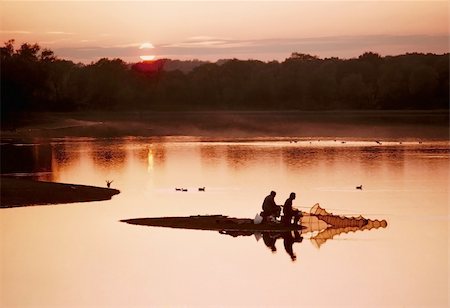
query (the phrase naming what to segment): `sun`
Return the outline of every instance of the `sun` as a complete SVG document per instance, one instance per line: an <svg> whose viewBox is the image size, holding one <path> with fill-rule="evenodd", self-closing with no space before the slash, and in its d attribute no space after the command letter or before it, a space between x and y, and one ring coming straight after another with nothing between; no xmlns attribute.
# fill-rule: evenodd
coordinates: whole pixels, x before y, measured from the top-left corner
<svg viewBox="0 0 450 308"><path fill-rule="evenodd" d="M149 42L145 42L140 45L139 49L149 51L150 49L154 49L154 48L153 44ZM140 55L140 59L144 61L150 61L154 60L156 56L151 54L143 54L145 55Z"/></svg>
<svg viewBox="0 0 450 308"><path fill-rule="evenodd" d="M146 42L144 43L142 43L139 48L140 49L153 49L154 47L152 43Z"/></svg>
<svg viewBox="0 0 450 308"><path fill-rule="evenodd" d="M154 55L141 55L140 58L141 60L146 61L150 61L154 60L156 56Z"/></svg>

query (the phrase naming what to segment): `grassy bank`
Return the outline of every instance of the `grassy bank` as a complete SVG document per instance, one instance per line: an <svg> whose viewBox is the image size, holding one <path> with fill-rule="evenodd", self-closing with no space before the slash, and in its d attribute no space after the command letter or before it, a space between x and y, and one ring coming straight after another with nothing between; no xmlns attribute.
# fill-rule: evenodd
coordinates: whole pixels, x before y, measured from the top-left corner
<svg viewBox="0 0 450 308"><path fill-rule="evenodd" d="M37 181L26 179L21 179L6 177L1 177L1 189L0 208L6 208L26 206L82 202L109 200L115 195L120 193L120 190L89 186Z"/></svg>

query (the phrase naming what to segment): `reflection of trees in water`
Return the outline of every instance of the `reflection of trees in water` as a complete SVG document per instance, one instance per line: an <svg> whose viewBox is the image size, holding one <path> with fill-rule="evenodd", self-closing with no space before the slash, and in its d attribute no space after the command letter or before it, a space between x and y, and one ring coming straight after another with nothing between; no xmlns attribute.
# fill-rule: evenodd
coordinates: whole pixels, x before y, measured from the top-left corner
<svg viewBox="0 0 450 308"><path fill-rule="evenodd" d="M408 158L415 161L415 163L421 166L425 166L431 173L438 174L442 172L447 172L447 180L448 178L448 169L442 168L442 161L445 160L448 166L450 155L450 148L447 147L443 148L437 148L433 147L431 148L427 148L417 147L414 152L410 151L408 152L409 156ZM426 159L424 162L424 158Z"/></svg>
<svg viewBox="0 0 450 308"><path fill-rule="evenodd" d="M386 165L387 169L392 171L395 172L403 171L405 164L405 149L402 147L397 147L395 148L386 148L386 150L382 155L382 162Z"/></svg>
<svg viewBox="0 0 450 308"><path fill-rule="evenodd" d="M224 150L224 146L210 145L201 145L200 148L200 154L202 159L202 163L206 165L210 165L212 166L219 165L221 161L224 157L226 154Z"/></svg>
<svg viewBox="0 0 450 308"><path fill-rule="evenodd" d="M374 170L381 170L385 169L388 171L394 172L396 173L404 169L405 159L405 149L402 147L381 147L375 146L373 147L368 147L358 148L358 152L359 156L358 159L365 169L369 171Z"/></svg>
<svg viewBox="0 0 450 308"><path fill-rule="evenodd" d="M166 162L166 151L167 151L164 143L154 143L156 144L152 144L148 151L149 154L151 149L151 154L153 158L154 166L157 167L163 167Z"/></svg>
<svg viewBox="0 0 450 308"><path fill-rule="evenodd" d="M268 166L280 162L291 169L313 168L321 165L330 168L339 163L350 164L352 165L359 164L365 167L379 169L383 167L389 170L397 171L404 168L406 150L402 145L398 146L385 146L341 147L337 146L311 147L298 146L266 147L234 145L223 146L224 151L218 150L218 146L201 146L200 148L202 159L205 164L218 164L224 155L228 165L233 168L237 169L258 164Z"/></svg>
<svg viewBox="0 0 450 308"><path fill-rule="evenodd" d="M258 157L257 152L256 148L252 147L236 146L228 146L226 150L226 159L229 167L236 169L246 167Z"/></svg>
<svg viewBox="0 0 450 308"><path fill-rule="evenodd" d="M125 163L127 154L124 148L120 146L114 145L116 146L110 146L101 148L91 152L92 158L95 165L103 168L108 169L112 167L117 168L122 168Z"/></svg>
<svg viewBox="0 0 450 308"><path fill-rule="evenodd" d="M52 160L58 164L69 164L78 158L79 154L76 152L72 151L68 149L67 144L56 144L52 146L53 155L54 159Z"/></svg>
<svg viewBox="0 0 450 308"><path fill-rule="evenodd" d="M320 150L316 148L313 149L301 147L286 147L281 150L282 159L287 166L294 169L300 169L306 167L312 167L316 165L320 162L318 155L320 152Z"/></svg>
<svg viewBox="0 0 450 308"><path fill-rule="evenodd" d="M282 162L281 157L282 159L281 149L277 147L265 147L240 145L238 146L228 146L226 149L226 158L228 166L235 169L245 168L255 166L265 166L268 170L271 166L275 166L278 168Z"/></svg>
<svg viewBox="0 0 450 308"><path fill-rule="evenodd" d="M18 145L6 144L1 146L1 173L27 173L52 172L52 148L50 144L28 144Z"/></svg>
<svg viewBox="0 0 450 308"><path fill-rule="evenodd" d="M341 148L332 146L330 147L316 148L294 147L286 147L282 148L282 155L284 163L290 168L294 168L316 167L320 165L330 168L339 163L355 165L360 164L367 168L374 169L379 169L382 167L386 167L390 170L398 171L398 168L403 168L405 159L405 149L401 147L383 147L379 146L351 147Z"/></svg>
<svg viewBox="0 0 450 308"><path fill-rule="evenodd" d="M109 144L105 144L94 142L87 142L83 141L79 142L70 141L62 143L54 144L52 148L54 157L53 162L53 171L55 175L67 167L76 165L82 162L91 161L98 167L105 169L109 169L112 167L123 166L126 156L125 150L119 143L115 142Z"/></svg>
<svg viewBox="0 0 450 308"><path fill-rule="evenodd" d="M128 160L135 159L141 164L145 165L148 169L150 163L152 166L160 166L164 164L166 159L166 149L164 143L159 143L146 145L145 143L130 143L126 140L118 140L103 142L84 142L61 143L53 145L52 149L53 153L53 169L56 173L62 168L76 164L81 161L92 161L96 168L111 170L111 169L120 170L124 168Z"/></svg>

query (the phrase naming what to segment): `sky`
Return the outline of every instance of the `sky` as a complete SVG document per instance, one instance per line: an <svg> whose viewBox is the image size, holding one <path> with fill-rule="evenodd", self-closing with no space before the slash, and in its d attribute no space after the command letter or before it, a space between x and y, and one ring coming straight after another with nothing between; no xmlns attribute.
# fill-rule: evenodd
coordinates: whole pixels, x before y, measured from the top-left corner
<svg viewBox="0 0 450 308"><path fill-rule="evenodd" d="M307 53L323 57L354 58L367 51L377 52L383 55L395 55L410 52L449 53L449 1L375 1L218 1L79 1L75 2L7 1L0 2L0 38L2 42L15 38L17 47L24 42L35 43L53 50L58 57L78 62L89 63L104 58L120 58L128 62L138 62L142 56L188 60L195 59L214 61L227 58L270 60L284 60L293 52Z"/></svg>

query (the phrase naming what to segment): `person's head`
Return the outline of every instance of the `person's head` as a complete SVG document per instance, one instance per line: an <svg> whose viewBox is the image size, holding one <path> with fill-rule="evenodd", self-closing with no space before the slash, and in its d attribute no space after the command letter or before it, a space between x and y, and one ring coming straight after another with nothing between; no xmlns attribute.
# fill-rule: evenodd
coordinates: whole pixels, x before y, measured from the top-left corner
<svg viewBox="0 0 450 308"><path fill-rule="evenodd" d="M294 200L296 197L296 195L293 191L290 195L290 199Z"/></svg>
<svg viewBox="0 0 450 308"><path fill-rule="evenodd" d="M270 194L273 198L274 197L276 196L276 192L275 191L271 191Z"/></svg>

